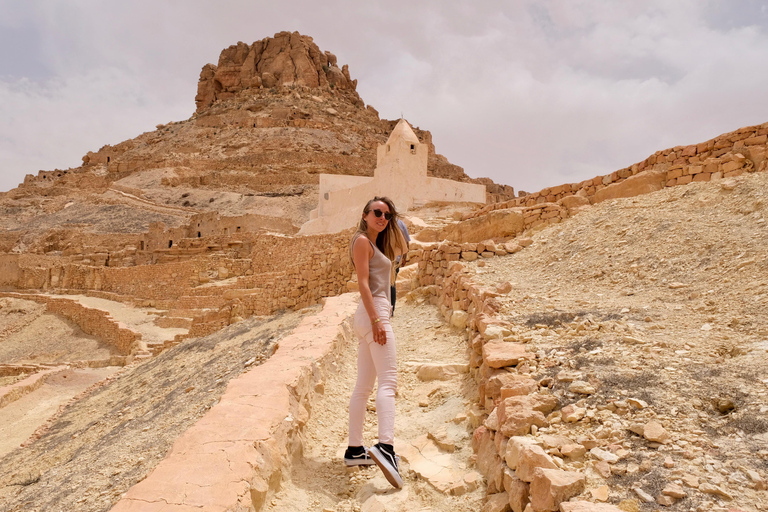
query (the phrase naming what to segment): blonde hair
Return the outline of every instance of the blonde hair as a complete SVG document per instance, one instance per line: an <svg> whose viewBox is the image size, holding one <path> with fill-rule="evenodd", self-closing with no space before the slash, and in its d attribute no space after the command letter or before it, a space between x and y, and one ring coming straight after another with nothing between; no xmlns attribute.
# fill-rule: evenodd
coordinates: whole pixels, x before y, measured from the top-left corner
<svg viewBox="0 0 768 512"><path fill-rule="evenodd" d="M360 234L367 237L368 224L363 217L371 211L371 204L375 202L383 202L388 206L392 217L383 231L379 233L374 243L387 258L394 262L397 256L406 254L408 250L408 244L398 224L399 216L392 200L387 197L377 196L367 202L363 210L361 219L351 241L349 255L354 268L354 263L352 249L354 242ZM392 265L391 283L395 281L395 265Z"/></svg>

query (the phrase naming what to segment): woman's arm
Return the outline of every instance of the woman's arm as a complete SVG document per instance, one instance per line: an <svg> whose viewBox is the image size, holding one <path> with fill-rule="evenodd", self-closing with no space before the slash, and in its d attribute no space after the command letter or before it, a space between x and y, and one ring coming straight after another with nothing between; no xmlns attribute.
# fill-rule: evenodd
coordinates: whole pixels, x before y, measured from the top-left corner
<svg viewBox="0 0 768 512"><path fill-rule="evenodd" d="M386 332L379 318L374 306L372 293L370 289L369 278L369 262L373 254L373 250L367 238L361 235L355 241L353 245L353 258L358 280L358 284L362 302L371 321L374 338L374 341L382 345L386 343Z"/></svg>

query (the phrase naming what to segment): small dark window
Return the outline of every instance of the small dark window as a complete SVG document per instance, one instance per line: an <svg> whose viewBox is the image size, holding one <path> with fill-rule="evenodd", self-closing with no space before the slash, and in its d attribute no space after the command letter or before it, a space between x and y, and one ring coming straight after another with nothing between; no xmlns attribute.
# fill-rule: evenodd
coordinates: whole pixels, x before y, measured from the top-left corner
<svg viewBox="0 0 768 512"><path fill-rule="evenodd" d="M202 237L201 236L201 232L198 232L197 235L198 238Z"/></svg>
<svg viewBox="0 0 768 512"><path fill-rule="evenodd" d="M416 145L412 144L411 143L410 148L412 154L416 154L415 146Z"/></svg>
<svg viewBox="0 0 768 512"><path fill-rule="evenodd" d="M171 240L169 240L168 247L171 248L173 244L173 241Z"/></svg>
<svg viewBox="0 0 768 512"><path fill-rule="evenodd" d="M107 163L110 163L110 158L111 157L107 156Z"/></svg>
<svg viewBox="0 0 768 512"><path fill-rule="evenodd" d="M242 227L238 226L237 225L236 232L240 232L241 228Z"/></svg>

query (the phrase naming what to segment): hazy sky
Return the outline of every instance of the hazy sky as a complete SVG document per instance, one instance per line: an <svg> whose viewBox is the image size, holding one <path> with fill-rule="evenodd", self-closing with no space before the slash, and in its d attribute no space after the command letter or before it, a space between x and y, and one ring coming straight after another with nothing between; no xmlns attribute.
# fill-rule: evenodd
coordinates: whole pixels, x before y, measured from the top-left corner
<svg viewBox="0 0 768 512"><path fill-rule="evenodd" d="M632 0L450 1L358 1L134 0L123 2L88 0L0 0L0 192L15 187L30 172L79 166L85 152L132 138L159 124L191 117L200 69L208 62L216 63L221 49L241 41L249 43L288 29L312 36L321 50L332 51L359 81L357 92L385 118L394 119L402 114L414 125L431 131L437 150L473 177L484 176L529 192L551 185L580 181L630 165L660 149L702 141L746 125L768 122L768 2L757 0Z"/></svg>

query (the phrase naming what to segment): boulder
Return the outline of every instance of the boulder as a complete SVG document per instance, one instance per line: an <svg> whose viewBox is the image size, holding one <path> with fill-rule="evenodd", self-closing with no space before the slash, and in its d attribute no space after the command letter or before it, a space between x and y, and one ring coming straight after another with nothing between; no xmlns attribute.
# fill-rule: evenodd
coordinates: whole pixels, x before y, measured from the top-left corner
<svg viewBox="0 0 768 512"><path fill-rule="evenodd" d="M530 486L530 501L535 512L558 511L561 503L583 492L586 482L586 478L584 474L577 472L552 469L536 468Z"/></svg>
<svg viewBox="0 0 768 512"><path fill-rule="evenodd" d="M503 485L508 497L510 506L513 512L524 512L526 506L529 502L529 484L519 479L511 469L507 467L504 471L503 480Z"/></svg>
<svg viewBox="0 0 768 512"><path fill-rule="evenodd" d="M569 210L589 205L590 203L589 199L585 197L578 195L573 195L569 196L566 196L556 202Z"/></svg>
<svg viewBox="0 0 768 512"><path fill-rule="evenodd" d="M469 365L462 363L425 363L418 366L416 372L418 378L422 381L433 381L437 380L442 381L449 380L463 373L468 373L469 369Z"/></svg>
<svg viewBox="0 0 768 512"><path fill-rule="evenodd" d="M504 398L519 395L526 395L532 393L538 389L537 382L527 376L501 371L503 372L492 376L488 381L485 388L487 397L495 399L502 397L502 389L506 389Z"/></svg>
<svg viewBox="0 0 768 512"><path fill-rule="evenodd" d="M483 360L490 368L499 368L516 365L523 361L535 359L535 355L528 352L524 344L511 342L497 341L492 341L487 343L483 347Z"/></svg>
<svg viewBox="0 0 768 512"><path fill-rule="evenodd" d="M491 494L488 498L485 504L482 509L482 512L508 512L510 509L509 500L506 492L500 492L495 494Z"/></svg>
<svg viewBox="0 0 768 512"><path fill-rule="evenodd" d="M664 444L668 443L671 439L671 435L669 433L658 421L652 420L646 424L643 430L643 435L647 440Z"/></svg>
<svg viewBox="0 0 768 512"><path fill-rule="evenodd" d="M510 469L515 470L517 467L521 452L528 447L533 446L538 446L537 441L530 437L522 436L515 436L508 439L506 450L504 456L505 461Z"/></svg>
<svg viewBox="0 0 768 512"><path fill-rule="evenodd" d="M524 396L512 396L501 401L498 408L498 422L500 432L506 436L519 436L529 434L532 426L543 427L548 425L545 415L552 411L557 406L557 399L550 395L533 394Z"/></svg>
<svg viewBox="0 0 768 512"><path fill-rule="evenodd" d="M496 467L499 456L496 451L496 448L493 440L491 431L485 427L481 426L476 429L473 435L473 446L477 455L476 466L479 472L483 475L490 481Z"/></svg>
<svg viewBox="0 0 768 512"><path fill-rule="evenodd" d="M632 197L657 191L663 188L666 181L666 171L645 171L619 182L613 183L602 189L595 192L591 199L592 204L601 202L609 199L624 198Z"/></svg>
<svg viewBox="0 0 768 512"><path fill-rule="evenodd" d="M532 482L534 478L536 469L550 469L559 470L552 458L538 445L527 445L520 448L517 455L515 473L517 477L526 482ZM508 444L508 453L509 451L509 442Z"/></svg>

